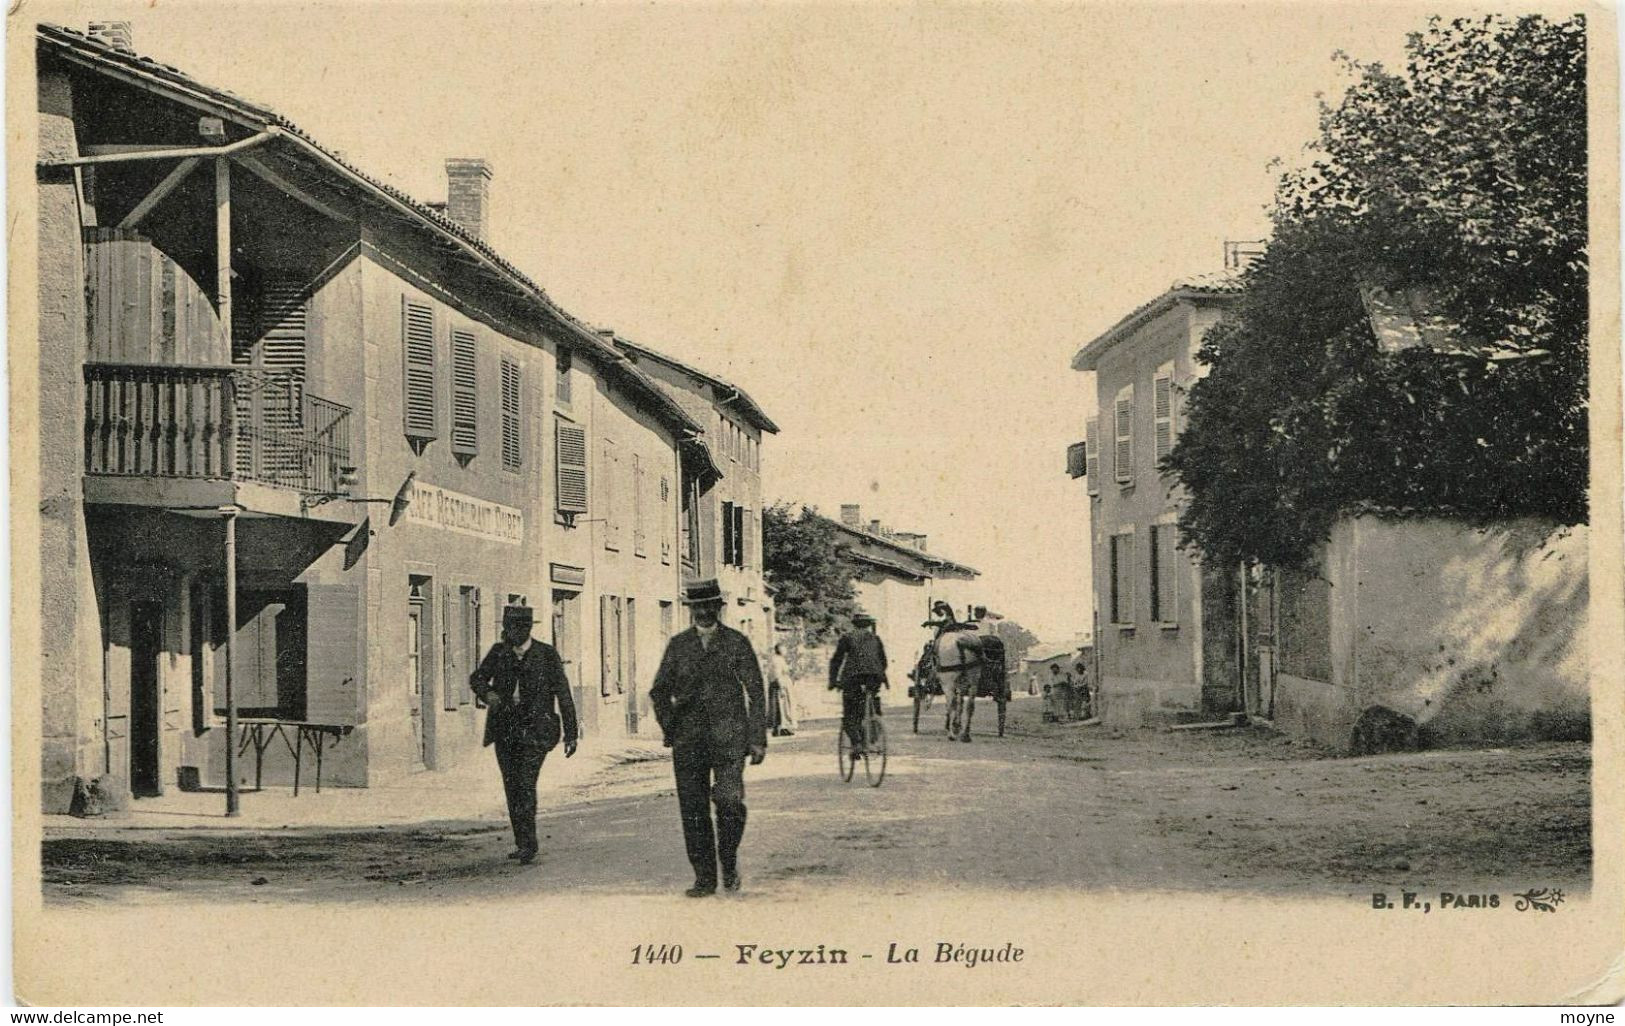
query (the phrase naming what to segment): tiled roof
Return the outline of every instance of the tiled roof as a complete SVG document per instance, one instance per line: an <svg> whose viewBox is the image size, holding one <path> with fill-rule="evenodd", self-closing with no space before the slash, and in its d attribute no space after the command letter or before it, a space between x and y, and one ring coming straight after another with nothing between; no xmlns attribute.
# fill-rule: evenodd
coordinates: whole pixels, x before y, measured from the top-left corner
<svg viewBox="0 0 1625 1026"><path fill-rule="evenodd" d="M841 531L857 537L865 541L886 547L920 561L930 568L947 570L979 576L981 572L974 568L949 560L931 553L860 528L854 528L833 519L824 518Z"/></svg>
<svg viewBox="0 0 1625 1026"><path fill-rule="evenodd" d="M667 354L617 335L614 339L616 345L624 350L668 365L697 377L714 386L728 389L735 394L727 402L737 404L749 419L758 429L776 434L779 430L777 426L744 390L733 384Z"/></svg>
<svg viewBox="0 0 1625 1026"><path fill-rule="evenodd" d="M1107 331L1077 351L1071 362L1072 370L1092 370L1097 359L1130 332L1153 317L1169 309L1181 299L1204 297L1220 298L1238 296L1242 290L1241 277L1233 272L1218 272L1191 276L1174 280L1166 291L1136 308Z"/></svg>
<svg viewBox="0 0 1625 1026"><path fill-rule="evenodd" d="M260 130L272 130L316 154L380 196L405 209L428 226L474 252L494 270L518 286L549 317L575 333L568 343L605 361L611 373L655 405L668 420L689 431L699 431L702 427L601 337L597 330L556 305L540 286L490 246L436 208L364 172L318 142L290 120L269 107L203 83L176 68L144 56L115 48L64 26L39 24L37 39L65 56L70 54L92 64L133 73L217 107L225 108L238 119Z"/></svg>

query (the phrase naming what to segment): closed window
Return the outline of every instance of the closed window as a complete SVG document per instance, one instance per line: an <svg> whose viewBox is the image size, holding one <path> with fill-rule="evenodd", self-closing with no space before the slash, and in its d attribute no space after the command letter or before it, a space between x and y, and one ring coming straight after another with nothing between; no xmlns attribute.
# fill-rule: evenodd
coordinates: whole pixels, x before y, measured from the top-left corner
<svg viewBox="0 0 1625 1026"><path fill-rule="evenodd" d="M402 335L403 339L403 358L404 426L405 434L417 441L429 441L438 437L439 429L436 387L436 327L433 306L403 297Z"/></svg>
<svg viewBox="0 0 1625 1026"><path fill-rule="evenodd" d="M588 511L588 477L586 432L581 427L556 420L555 429L556 507L562 513L584 513Z"/></svg>
<svg viewBox="0 0 1625 1026"><path fill-rule="evenodd" d="M1098 495L1100 490L1099 478L1100 474L1099 446L1100 442L1100 418L1097 416L1090 419L1086 425L1085 448L1085 469L1087 492L1091 495Z"/></svg>
<svg viewBox="0 0 1625 1026"><path fill-rule="evenodd" d="M1177 527L1173 524L1158 524L1152 526L1149 537L1150 543L1149 559L1150 577L1149 601L1152 621L1170 626L1178 623L1178 566Z"/></svg>
<svg viewBox="0 0 1625 1026"><path fill-rule="evenodd" d="M454 455L473 457L478 453L477 415L478 405L477 340L473 330L457 329L451 332L452 389L450 441Z"/></svg>
<svg viewBox="0 0 1625 1026"><path fill-rule="evenodd" d="M634 555L642 557L647 555L648 497L643 462L640 454L632 453L633 515Z"/></svg>
<svg viewBox="0 0 1625 1026"><path fill-rule="evenodd" d="M1131 483L1134 477L1133 464L1133 418L1134 408L1133 385L1126 385L1117 393L1114 403L1115 429L1114 470L1116 480L1120 483Z"/></svg>
<svg viewBox="0 0 1625 1026"><path fill-rule="evenodd" d="M515 472L520 471L522 464L522 410L521 406L522 390L521 369L517 364L504 358L501 362L501 439L502 461L504 469Z"/></svg>
<svg viewBox="0 0 1625 1026"><path fill-rule="evenodd" d="M661 559L662 563L670 564L673 546L674 518L671 503L671 482L668 476L662 474L659 484L659 520Z"/></svg>
<svg viewBox="0 0 1625 1026"><path fill-rule="evenodd" d="M605 519L604 528L604 545L606 549L619 550L621 546L622 513L618 505L619 479L619 448L613 440L603 439L600 448L599 478L602 491L602 514Z"/></svg>
<svg viewBox="0 0 1625 1026"><path fill-rule="evenodd" d="M1153 411L1155 458L1157 465L1171 452L1175 435L1174 412L1173 364L1169 362L1159 368L1153 382Z"/></svg>
<svg viewBox="0 0 1625 1026"><path fill-rule="evenodd" d="M1131 532L1112 535L1110 541L1111 605L1111 623L1118 625L1134 625L1134 536Z"/></svg>

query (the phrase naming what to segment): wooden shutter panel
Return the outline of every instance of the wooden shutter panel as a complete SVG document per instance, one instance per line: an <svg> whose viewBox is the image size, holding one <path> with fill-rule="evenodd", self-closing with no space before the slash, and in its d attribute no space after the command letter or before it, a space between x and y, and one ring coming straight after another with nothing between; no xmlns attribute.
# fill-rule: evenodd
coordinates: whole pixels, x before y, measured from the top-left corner
<svg viewBox="0 0 1625 1026"><path fill-rule="evenodd" d="M458 708L456 680L457 667L459 662L452 632L454 621L452 614L453 606L453 590L449 584L440 586L440 602L439 617L435 624L441 655L442 668L441 681L441 692L442 708L447 711L454 711Z"/></svg>
<svg viewBox="0 0 1625 1026"><path fill-rule="evenodd" d="M1133 412L1133 394L1132 385L1118 393L1115 403L1115 450L1114 459L1115 479L1120 482L1129 482L1133 480L1133 455L1132 434Z"/></svg>
<svg viewBox="0 0 1625 1026"><path fill-rule="evenodd" d="M672 542L672 523L673 513L670 501L670 478L663 474L660 479L660 494L659 521L661 557L663 563L669 563L671 558Z"/></svg>
<svg viewBox="0 0 1625 1026"><path fill-rule="evenodd" d="M648 488L643 483L643 455L635 451L632 455L632 551L640 556L648 553L648 512L644 505L648 500Z"/></svg>
<svg viewBox="0 0 1625 1026"><path fill-rule="evenodd" d="M1172 374L1171 367L1168 371L1159 373L1154 380L1154 434L1155 458L1158 464L1170 453L1173 444L1172 393Z"/></svg>
<svg viewBox="0 0 1625 1026"><path fill-rule="evenodd" d="M740 553L739 565L743 567L751 565L752 546L752 533L750 529L752 521L750 508L742 508L740 512L739 537L739 545Z"/></svg>
<svg viewBox="0 0 1625 1026"><path fill-rule="evenodd" d="M308 584L307 590L307 677L305 718L312 722L352 726L359 722L359 649L362 634L359 625L359 593L357 585L345 584L336 585Z"/></svg>
<svg viewBox="0 0 1625 1026"><path fill-rule="evenodd" d="M610 696L613 680L612 655L614 650L611 635L613 629L610 612L611 608L611 597L607 595L600 595L600 604L601 696Z"/></svg>
<svg viewBox="0 0 1625 1026"><path fill-rule="evenodd" d="M517 471L522 467L521 406L521 371L517 363L504 359L501 364L501 429L502 461L505 469Z"/></svg>
<svg viewBox="0 0 1625 1026"><path fill-rule="evenodd" d="M726 565L732 562L734 524L733 511L733 504L729 502L723 502L721 511L722 531L722 545L720 563Z"/></svg>
<svg viewBox="0 0 1625 1026"><path fill-rule="evenodd" d="M604 546L609 549L619 549L621 544L620 534L621 516L617 501L618 467L618 454L614 440L602 439L600 445L599 473L602 492L602 514L605 519Z"/></svg>
<svg viewBox="0 0 1625 1026"><path fill-rule="evenodd" d="M435 354L436 333L433 307L404 297L402 324L404 372L404 431L412 437L429 441L438 437Z"/></svg>
<svg viewBox="0 0 1625 1026"><path fill-rule="evenodd" d="M1096 416L1087 422L1085 444L1086 448L1085 467L1087 490L1090 495L1099 495L1100 485L1099 477L1100 471L1099 449L1100 439L1100 418Z"/></svg>
<svg viewBox="0 0 1625 1026"><path fill-rule="evenodd" d="M583 428L561 422L555 422L557 508L564 512L584 513L588 511L588 480L586 434Z"/></svg>
<svg viewBox="0 0 1625 1026"><path fill-rule="evenodd" d="M478 452L478 359L477 338L473 331L457 328L451 332L452 386L450 438L452 450L455 454L472 456Z"/></svg>

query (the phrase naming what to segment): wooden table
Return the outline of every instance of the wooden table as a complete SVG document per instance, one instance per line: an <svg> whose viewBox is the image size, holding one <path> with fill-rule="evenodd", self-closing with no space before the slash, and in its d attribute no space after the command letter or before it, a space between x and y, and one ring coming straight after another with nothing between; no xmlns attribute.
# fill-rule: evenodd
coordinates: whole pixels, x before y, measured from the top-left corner
<svg viewBox="0 0 1625 1026"><path fill-rule="evenodd" d="M261 788L263 757L265 751L279 735L295 760L294 795L299 795L303 753L308 745L316 754L316 792L320 793L324 750L355 729L350 725L329 724L268 718L239 718L240 731L238 755L243 755L252 745L256 758L256 791ZM294 730L294 737L290 739L288 731Z"/></svg>

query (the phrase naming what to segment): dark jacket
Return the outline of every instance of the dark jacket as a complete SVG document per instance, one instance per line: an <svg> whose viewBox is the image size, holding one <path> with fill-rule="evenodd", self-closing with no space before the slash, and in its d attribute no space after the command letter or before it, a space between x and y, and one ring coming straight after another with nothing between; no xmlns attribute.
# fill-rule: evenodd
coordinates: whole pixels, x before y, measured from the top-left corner
<svg viewBox="0 0 1625 1026"><path fill-rule="evenodd" d="M711 648L706 650L695 627L676 634L668 644L649 694L655 715L666 740L676 747L704 747L715 765L741 758L751 746L767 746L764 690L759 665L748 638L739 632L719 623Z"/></svg>
<svg viewBox="0 0 1625 1026"><path fill-rule="evenodd" d="M576 713L562 662L556 650L546 643L533 640L521 659L505 641L494 645L470 678L471 688L485 700L492 691L501 699L487 714L483 743L488 746L503 739L551 751L561 740L573 741L578 737Z"/></svg>
<svg viewBox="0 0 1625 1026"><path fill-rule="evenodd" d="M829 679L831 688L841 684L870 684L884 682L886 674L887 659L883 643L877 634L867 631L855 631L842 636L831 659L829 669Z"/></svg>

